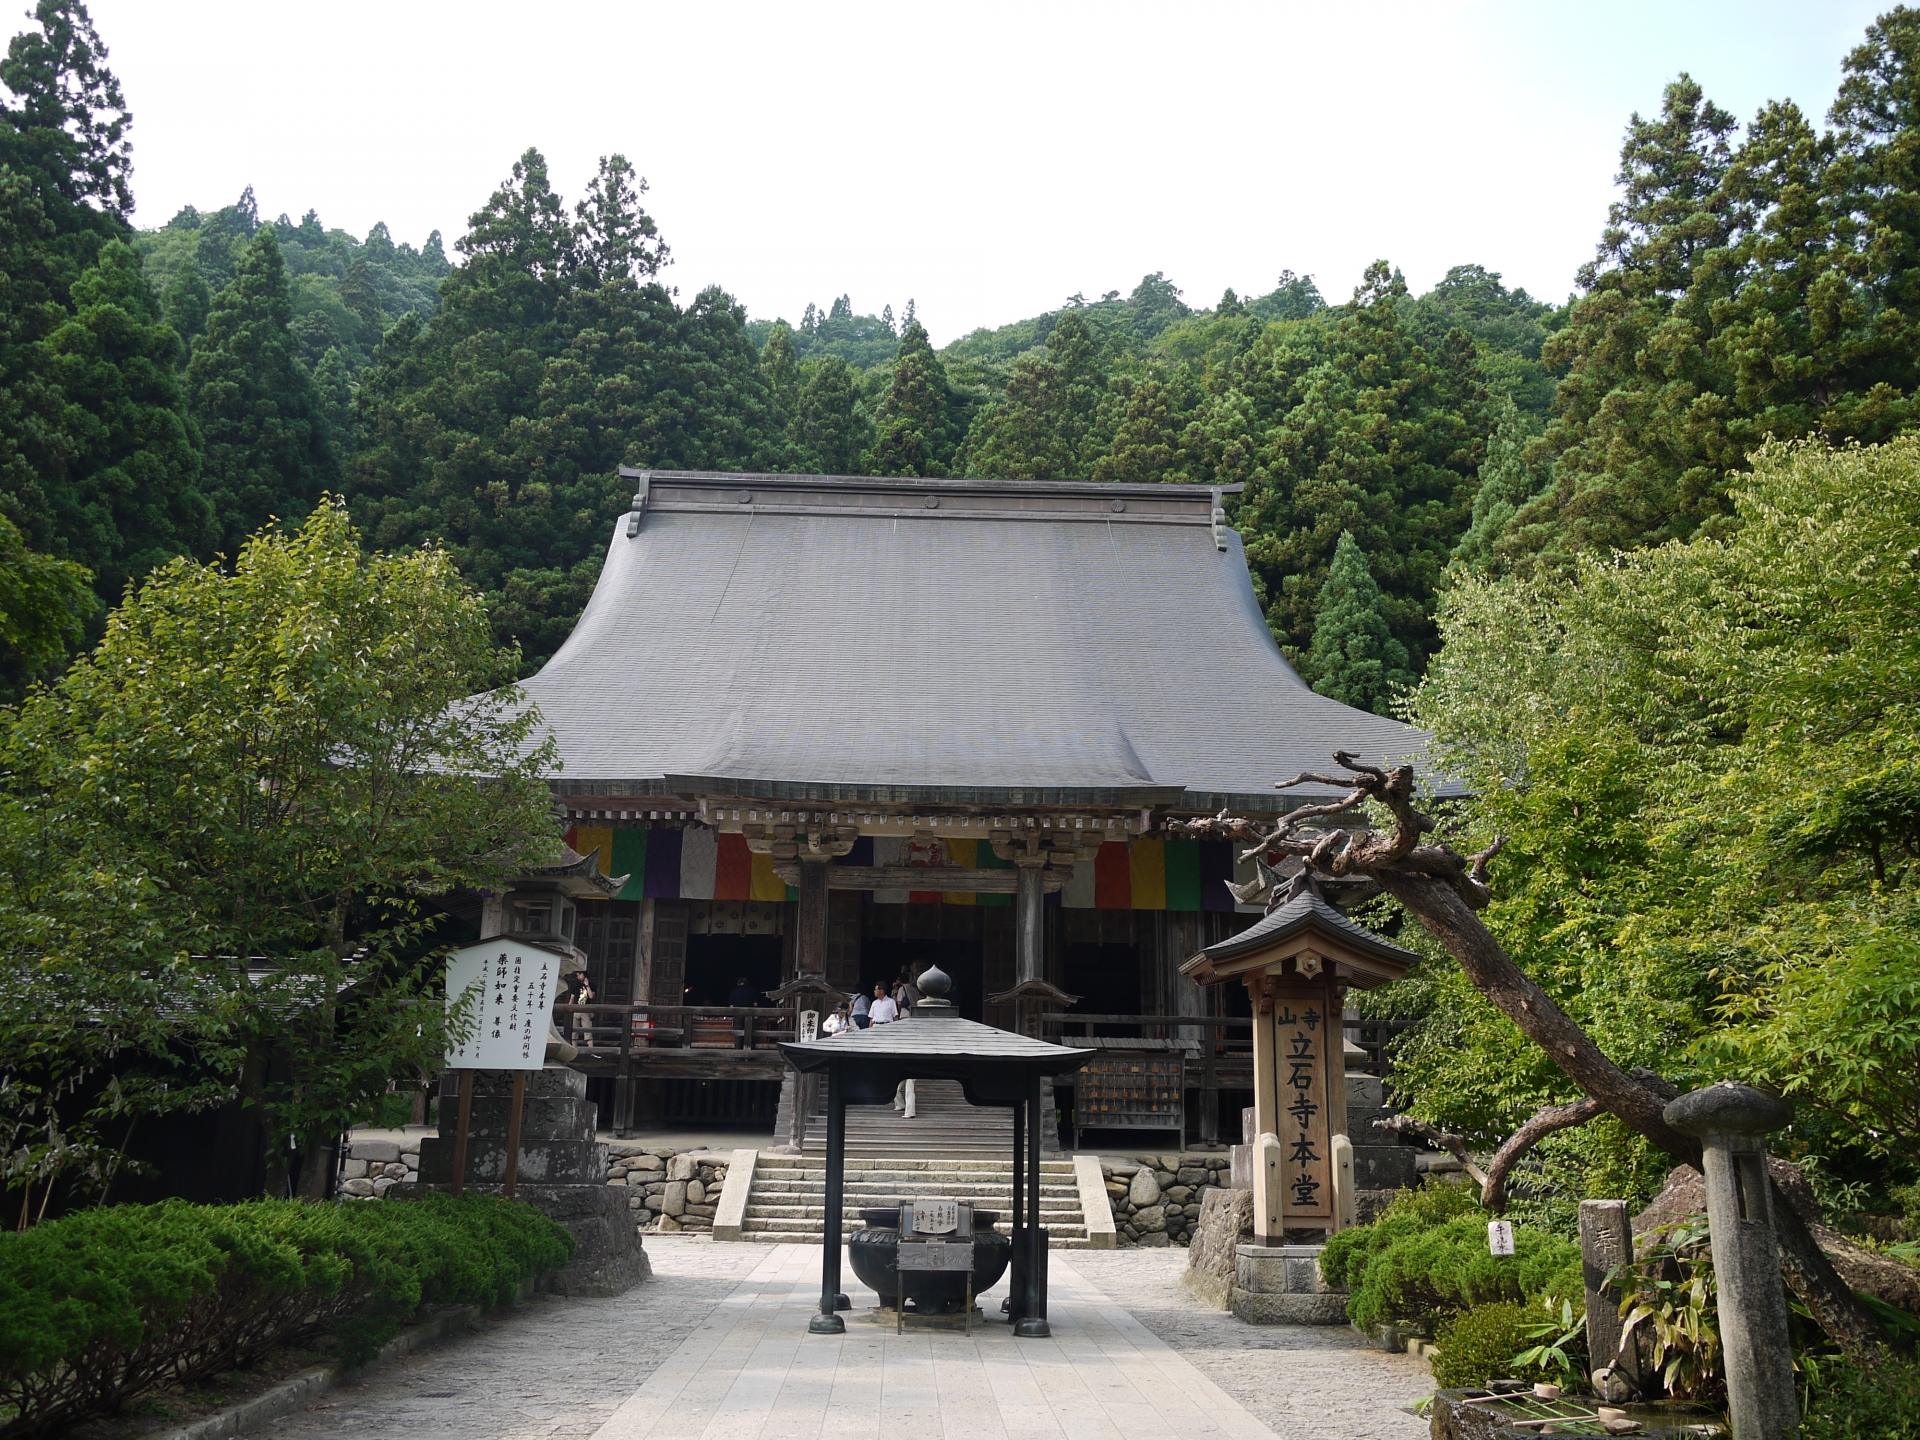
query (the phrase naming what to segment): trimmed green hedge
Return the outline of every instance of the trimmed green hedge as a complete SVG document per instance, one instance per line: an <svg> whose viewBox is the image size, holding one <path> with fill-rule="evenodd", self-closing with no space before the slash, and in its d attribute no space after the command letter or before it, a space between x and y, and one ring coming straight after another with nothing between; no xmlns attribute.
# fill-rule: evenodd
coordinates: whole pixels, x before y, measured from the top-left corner
<svg viewBox="0 0 1920 1440"><path fill-rule="evenodd" d="M1584 1292L1579 1252L1575 1245L1548 1232L1515 1224L1515 1256L1503 1257L1489 1254L1486 1225L1491 1217L1464 1186L1433 1184L1401 1196L1373 1224L1336 1233L1323 1254L1320 1267L1329 1281L1349 1288L1348 1314L1363 1330L1385 1320L1432 1325L1473 1307L1494 1302L1523 1303L1543 1293L1577 1297Z"/></svg>
<svg viewBox="0 0 1920 1440"><path fill-rule="evenodd" d="M531 1207L488 1197L431 1195L412 1201L359 1206L263 1200L221 1208L176 1202L89 1210L18 1233L0 1233L0 1438L29 1435L118 1408L142 1394L242 1365L277 1344L325 1331L338 1336L338 1358L351 1365L372 1356L425 1303L502 1303L527 1279L568 1262L574 1249L570 1235Z"/></svg>

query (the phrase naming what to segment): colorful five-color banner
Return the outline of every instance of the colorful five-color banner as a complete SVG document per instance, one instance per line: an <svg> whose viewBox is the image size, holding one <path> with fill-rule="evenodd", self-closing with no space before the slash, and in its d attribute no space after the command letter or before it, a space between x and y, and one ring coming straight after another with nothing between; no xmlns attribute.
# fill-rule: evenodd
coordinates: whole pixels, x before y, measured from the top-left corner
<svg viewBox="0 0 1920 1440"><path fill-rule="evenodd" d="M774 871L772 856L751 853L743 836L692 825L685 828L579 826L566 832L566 841L577 853L597 855L601 873L630 877L617 898L783 901L798 896ZM1102 845L1094 861L1077 863L1064 889L1048 897L1048 902L1069 908L1231 912L1238 908L1226 882L1252 878L1249 866L1238 877L1231 842L1142 838ZM941 839L930 847L895 838L861 837L839 864L859 866L933 864L973 869L1011 868L982 840ZM884 890L869 892L873 902L1007 906L1014 902L1011 893Z"/></svg>

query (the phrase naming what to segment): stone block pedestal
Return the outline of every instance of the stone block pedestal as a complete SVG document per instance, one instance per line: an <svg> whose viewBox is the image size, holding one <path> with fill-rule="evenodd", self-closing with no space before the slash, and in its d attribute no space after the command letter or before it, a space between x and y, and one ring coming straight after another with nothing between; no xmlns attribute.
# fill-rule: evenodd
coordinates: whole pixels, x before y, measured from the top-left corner
<svg viewBox="0 0 1920 1440"><path fill-rule="evenodd" d="M546 1287L567 1295L617 1296L652 1273L629 1204L627 1186L608 1185L608 1146L596 1141L596 1107L586 1100L586 1075L565 1066L551 1065L528 1075L515 1198L530 1204L566 1229L575 1239L574 1261L544 1281ZM465 1190L474 1194L499 1195L503 1192L512 1072L482 1071L477 1076L470 1125ZM451 1100L443 1087L440 1134L421 1141L419 1184L395 1186L392 1198L450 1189L458 1112L456 1086Z"/></svg>
<svg viewBox="0 0 1920 1440"><path fill-rule="evenodd" d="M1236 1246L1231 1308L1236 1317L1253 1324L1346 1325L1347 1294L1326 1284L1320 1272L1318 1260L1324 1247L1318 1244L1292 1244L1273 1246L1243 1243Z"/></svg>

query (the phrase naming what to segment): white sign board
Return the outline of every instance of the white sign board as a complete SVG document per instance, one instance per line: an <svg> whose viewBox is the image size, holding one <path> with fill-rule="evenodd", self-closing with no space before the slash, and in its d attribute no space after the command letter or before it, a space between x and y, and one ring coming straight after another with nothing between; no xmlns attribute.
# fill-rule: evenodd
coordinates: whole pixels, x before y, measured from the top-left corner
<svg viewBox="0 0 1920 1440"><path fill-rule="evenodd" d="M1510 1221L1498 1220L1490 1222L1487 1227L1490 1254L1497 1256L1511 1256L1515 1254L1513 1227Z"/></svg>
<svg viewBox="0 0 1920 1440"><path fill-rule="evenodd" d="M456 951L447 964L447 1005L449 1016L464 994L477 993L468 1040L461 1044L449 1043L445 1064L456 1069L538 1070L543 1066L561 957L543 948L498 938Z"/></svg>
<svg viewBox="0 0 1920 1440"><path fill-rule="evenodd" d="M939 1235L953 1233L958 1227L958 1203L950 1200L918 1199L912 1202L912 1232L918 1234Z"/></svg>

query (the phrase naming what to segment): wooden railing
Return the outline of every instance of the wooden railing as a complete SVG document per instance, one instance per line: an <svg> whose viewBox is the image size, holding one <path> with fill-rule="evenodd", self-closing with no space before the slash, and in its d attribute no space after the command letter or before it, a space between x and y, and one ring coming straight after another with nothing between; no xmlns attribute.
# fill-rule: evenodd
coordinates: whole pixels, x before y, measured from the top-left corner
<svg viewBox="0 0 1920 1440"><path fill-rule="evenodd" d="M625 1057L639 1051L668 1050L764 1050L795 1037L796 1017L792 1007L755 1007L660 1005L642 1001L630 1004L577 1004L563 1001L555 1005L553 1023L561 1035L594 1058ZM589 1017L587 1024L579 1022L582 1015Z"/></svg>

